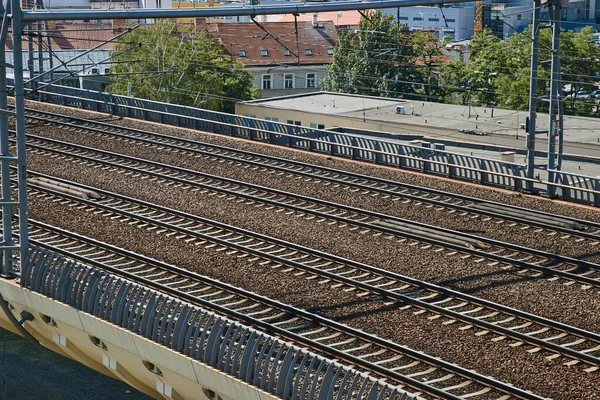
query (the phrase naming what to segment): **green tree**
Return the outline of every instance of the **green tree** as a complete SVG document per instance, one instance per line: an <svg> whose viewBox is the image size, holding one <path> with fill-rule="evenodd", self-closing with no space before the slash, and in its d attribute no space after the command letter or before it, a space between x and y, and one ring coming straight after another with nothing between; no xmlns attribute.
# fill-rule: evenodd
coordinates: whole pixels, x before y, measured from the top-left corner
<svg viewBox="0 0 600 400"><path fill-rule="evenodd" d="M460 93L465 101L469 97L483 103L494 102L498 107L525 110L529 107L531 43L531 31L529 27L522 33L517 33L502 42L489 31L485 31L473 38L469 48L469 63L454 62L442 67L440 80L448 95ZM579 32L567 31L561 32L561 47L560 51L563 85L571 85L573 92L583 90L592 91L597 78L593 72L600 70L600 48L592 42L593 34L591 27L586 27ZM577 114L588 115L593 111L597 112L598 108L595 99L582 100L571 98L565 102L565 112ZM547 96L549 92L550 63L544 63L538 67L538 96ZM551 60L552 39L550 30L542 30L540 34L540 60ZM542 104L537 110L542 111L548 107Z"/></svg>
<svg viewBox="0 0 600 400"><path fill-rule="evenodd" d="M366 18L361 19L358 31L341 34L339 45L334 49L334 56L322 85L325 90L374 96L401 97L415 92L415 83L423 80L415 64L417 53L408 36L400 34L399 25L393 21L393 16L389 15L384 17L379 11L368 13Z"/></svg>
<svg viewBox="0 0 600 400"><path fill-rule="evenodd" d="M258 91L253 85L253 79L251 73L243 69L243 65L224 53L223 47L204 30L196 30L193 26L174 23L166 20L161 20L152 25L139 28L128 35L128 42L120 44L114 50L116 64L113 70L114 76L108 88L111 93L126 94L130 83L133 96L164 102L185 105L233 113L236 100L245 100L256 98Z"/></svg>
<svg viewBox="0 0 600 400"><path fill-rule="evenodd" d="M439 57L442 53L438 47L438 39L436 35L426 31L415 31L410 36L410 40L413 47L420 66L420 73L419 79L422 84L421 88L417 89L416 92L423 95L423 100L434 101L444 97L443 89L440 85L439 74Z"/></svg>

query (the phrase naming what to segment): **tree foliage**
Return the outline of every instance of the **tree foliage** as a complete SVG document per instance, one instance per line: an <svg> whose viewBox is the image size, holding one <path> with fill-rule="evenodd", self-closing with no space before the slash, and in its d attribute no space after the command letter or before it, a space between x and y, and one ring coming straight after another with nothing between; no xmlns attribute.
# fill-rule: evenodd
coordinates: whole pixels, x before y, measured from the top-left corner
<svg viewBox="0 0 600 400"><path fill-rule="evenodd" d="M204 30L196 30L193 26L179 24L164 20L151 25L139 28L128 35L128 42L119 44L114 51L116 64L112 69L114 75L108 88L112 93L127 94L128 82L132 87L132 94L136 97L221 111L234 112L235 100L247 100L257 97L258 92L254 86L251 73L243 69L243 65L224 53L222 46Z"/></svg>
<svg viewBox="0 0 600 400"><path fill-rule="evenodd" d="M523 33L518 33L503 41L494 36L487 30L474 37L469 48L469 63L453 62L441 67L441 84L445 87L447 96L459 95L465 103L470 98L484 104L494 103L499 107L524 110L529 106L530 75L531 67L531 31L528 27ZM585 27L580 32L566 31L561 32L561 47L560 51L563 85L569 85L574 93L580 90L591 91L598 79L594 73L600 69L600 48L592 42L593 34L591 27ZM580 114L588 114L597 108L594 101L582 102L572 98L565 102L565 112ZM538 67L538 96L548 96L551 63L544 63ZM539 61L550 60L552 55L552 39L550 30L542 30L540 34L540 48ZM545 111L544 106L540 106L539 111Z"/></svg>
<svg viewBox="0 0 600 400"><path fill-rule="evenodd" d="M366 18L362 19L356 32L349 32L341 34L339 45L335 48L333 59L326 76L322 82L322 87L326 90L374 96L399 97L415 92L415 83L423 80L422 74L415 65L418 54L409 36L400 34L401 26L394 22L392 15L384 16L379 11L368 13Z"/></svg>

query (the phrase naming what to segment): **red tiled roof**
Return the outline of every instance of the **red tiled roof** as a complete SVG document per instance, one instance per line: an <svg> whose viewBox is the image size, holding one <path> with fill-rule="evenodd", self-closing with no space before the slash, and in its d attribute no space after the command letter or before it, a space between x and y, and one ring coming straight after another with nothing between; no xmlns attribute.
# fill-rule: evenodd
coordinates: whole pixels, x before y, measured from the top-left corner
<svg viewBox="0 0 600 400"><path fill-rule="evenodd" d="M296 56L297 48L294 22L265 22L260 24L268 33L262 30L253 23L206 23L206 29L211 35L218 38L224 47L226 52L247 66L265 66L283 63L294 63L299 60ZM300 64L329 64L334 57L328 53L328 49L334 49L339 39L333 21L324 21L314 28L311 22L298 22L298 44L300 59ZM284 45L291 51L290 55L284 56ZM239 55L240 50L245 51L245 58ZM261 51L266 51L266 55L262 55ZM309 49L312 55L306 54Z"/></svg>
<svg viewBox="0 0 600 400"><path fill-rule="evenodd" d="M113 29L113 25L107 24L75 23L56 23L58 24L50 26L48 34L51 40L52 50L72 50L89 49L96 46L102 42L110 39L119 33L122 29ZM7 49L12 50L12 34L9 33L7 39ZM108 43L100 49L109 50L114 49L115 43ZM23 50L28 50L28 41L24 37L23 44ZM34 48L37 48L37 38L34 38ZM46 40L44 40L44 45L46 44Z"/></svg>

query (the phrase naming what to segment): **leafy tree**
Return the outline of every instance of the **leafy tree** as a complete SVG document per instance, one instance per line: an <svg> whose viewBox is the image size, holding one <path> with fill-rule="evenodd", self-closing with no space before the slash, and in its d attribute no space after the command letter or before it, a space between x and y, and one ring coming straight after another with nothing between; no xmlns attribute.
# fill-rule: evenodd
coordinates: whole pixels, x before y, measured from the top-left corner
<svg viewBox="0 0 600 400"><path fill-rule="evenodd" d="M356 32L349 32L341 35L339 44L334 51L334 56L322 85L325 90L376 96L398 97L415 92L414 82L422 82L422 77L415 65L415 60L418 55L408 36L400 34L399 25L394 22L391 15L383 16L379 11L368 13L366 18L362 19Z"/></svg>
<svg viewBox="0 0 600 400"><path fill-rule="evenodd" d="M421 66L420 71L420 79L423 84L421 88L417 89L417 93L423 94L424 99L430 101L444 97L443 89L440 85L438 70L440 66L438 57L441 53L437 45L438 39L436 35L426 31L416 31L411 34L410 40L415 51L418 62Z"/></svg>
<svg viewBox="0 0 600 400"><path fill-rule="evenodd" d="M251 73L243 69L243 65L224 53L222 46L204 30L196 30L193 26L174 23L166 20L161 20L152 25L141 27L129 34L127 43L119 44L114 51L116 64L113 70L114 76L108 88L112 93L126 94L129 82L132 87L132 94L138 97L164 102L186 105L220 111L233 112L236 100L247 100L257 97L258 90L253 86L253 79Z"/></svg>
<svg viewBox="0 0 600 400"><path fill-rule="evenodd" d="M474 37L470 45L470 63L454 62L441 68L441 81L448 95L460 93L466 102L469 96L482 103L494 103L501 107L524 110L529 107L531 41L531 31L529 27L522 33L518 33L505 40L501 41L487 30ZM600 48L592 42L593 34L591 27L587 27L576 33L571 31L561 32L561 47L560 51L563 85L571 85L573 92L580 90L592 91L597 78L593 72L600 70ZM596 102L591 100L583 101L572 98L565 102L565 112L586 115L598 110ZM544 63L538 67L538 96L545 96L549 94L550 63ZM550 30L542 30L540 34L540 60L551 60L552 39ZM540 105L538 111L545 111L548 105Z"/></svg>

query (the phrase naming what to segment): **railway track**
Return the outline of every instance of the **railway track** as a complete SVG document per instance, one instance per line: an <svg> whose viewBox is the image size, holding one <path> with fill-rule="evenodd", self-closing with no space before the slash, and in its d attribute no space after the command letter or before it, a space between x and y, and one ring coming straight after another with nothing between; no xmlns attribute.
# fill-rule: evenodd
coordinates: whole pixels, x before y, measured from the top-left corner
<svg viewBox="0 0 600 400"><path fill-rule="evenodd" d="M233 165L257 168L298 176L311 181L319 181L378 196L391 197L414 203L420 203L440 209L447 209L457 212L494 219L498 222L506 222L526 228L534 228L545 231L550 235L568 238L584 239L595 245L600 241L600 223L567 217L523 208L447 192L335 169L207 143L95 121L31 109L27 109L27 118L32 121L38 121L60 125L127 142L135 142L153 146L160 146L165 149L198 157L223 160Z"/></svg>
<svg viewBox="0 0 600 400"><path fill-rule="evenodd" d="M580 283L584 289L600 286L600 265L586 261L533 249L406 220L383 214L255 185L181 168L41 137L29 134L27 144L29 151L47 156L72 159L87 166L107 168L115 172L144 177L153 181L158 181L181 188L206 193L217 193L222 196L269 209L277 208L318 221L327 221L379 236L387 235L429 246L435 246L435 250L444 249L452 250L449 254L469 257L473 256L494 265L499 264L501 268L530 274L535 277L550 276L554 279L564 278L565 284Z"/></svg>
<svg viewBox="0 0 600 400"><path fill-rule="evenodd" d="M489 335L492 341L507 340L511 346L526 345L528 352L548 351L552 353L548 358L566 357L565 364L571 366L584 362L587 373L597 371L600 367L600 335L433 284L308 248L292 243L125 196L46 176L31 171L30 196L44 199L50 202L59 202L82 211L101 215L112 221L117 221L174 237L183 241L225 252L230 256L245 257L281 272L289 273L309 279L319 279L321 284L327 284L336 289L355 291L359 297L371 296L383 299L391 304L401 303L400 308L416 307L419 314L427 311L432 319L443 317L440 321L443 325L456 324L462 330L476 328L478 336Z"/></svg>
<svg viewBox="0 0 600 400"><path fill-rule="evenodd" d="M30 219L31 244L35 245L160 291L291 341L349 364L374 376L384 379L425 398L446 399L543 399L537 395L425 354L305 311L153 259ZM22 276L23 281L29 276Z"/></svg>

